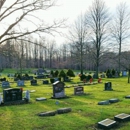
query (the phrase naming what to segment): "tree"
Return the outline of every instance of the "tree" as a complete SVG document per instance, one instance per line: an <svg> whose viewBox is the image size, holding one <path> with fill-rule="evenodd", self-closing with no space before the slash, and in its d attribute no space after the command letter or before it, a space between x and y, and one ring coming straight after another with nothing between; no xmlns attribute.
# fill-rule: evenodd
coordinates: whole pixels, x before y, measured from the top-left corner
<svg viewBox="0 0 130 130"><path fill-rule="evenodd" d="M85 22L85 17L81 14L77 19L73 25L71 31L70 29L69 38L71 42L70 47L71 45L72 51L73 52L71 52L74 57L75 57L76 61L76 62L80 67L81 74L83 74L83 65L85 61L86 49L86 43L88 42L86 42L88 34L88 31L87 26Z"/></svg>
<svg viewBox="0 0 130 130"><path fill-rule="evenodd" d="M89 9L87 13L86 14L86 21L88 25L91 32L90 42L93 44L94 51L93 49L93 55L95 63L96 71L96 77L98 78L99 67L102 53L102 49L103 43L105 43L107 39L106 34L107 36L107 26L110 20L108 13L108 10L105 5L104 1L100 0L94 0L93 4L92 5Z"/></svg>
<svg viewBox="0 0 130 130"><path fill-rule="evenodd" d="M0 11L2 7L6 0L1 0L0 3Z"/></svg>
<svg viewBox="0 0 130 130"><path fill-rule="evenodd" d="M41 12L42 15L43 13L42 11L46 10L51 7L55 5L54 0L27 0L29 1L24 0L20 0L6 1L2 0L0 4L1 13L0 14L0 24L4 26L4 30L1 25L0 27L0 31L1 29L0 36L0 44L1 44L6 41L12 39L17 39L23 36L25 36L33 33L37 34L38 33L52 33L52 31L56 31L56 28L61 27L63 24L65 20L58 21L54 21L51 25L44 23L42 18L41 20L41 15L39 18L37 15L38 12ZM30 23L32 26L30 29L22 28L22 24L24 24L25 23L29 25ZM8 5L8 7L3 7L3 3L9 2ZM8 18L12 19L6 25L5 23L8 19ZM15 15L16 17L13 16ZM33 22L34 21L36 22Z"/></svg>
<svg viewBox="0 0 130 130"><path fill-rule="evenodd" d="M128 6L127 8L126 3L120 3L117 7L116 14L114 18L113 23L111 29L112 38L115 40L119 47L118 52L118 70L120 73L121 65L121 57L122 45L127 39L130 35L130 11L128 11Z"/></svg>

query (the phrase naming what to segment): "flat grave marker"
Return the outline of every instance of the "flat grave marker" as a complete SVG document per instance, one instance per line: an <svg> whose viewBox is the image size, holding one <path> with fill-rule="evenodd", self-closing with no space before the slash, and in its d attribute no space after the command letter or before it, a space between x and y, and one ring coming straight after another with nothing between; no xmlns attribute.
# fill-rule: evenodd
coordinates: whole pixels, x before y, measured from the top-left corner
<svg viewBox="0 0 130 130"><path fill-rule="evenodd" d="M110 119L106 119L104 120L103 120L99 122L98 123L98 127L105 130L112 128L115 126L116 126L116 121Z"/></svg>
<svg viewBox="0 0 130 130"><path fill-rule="evenodd" d="M129 121L130 119L130 115L128 114L122 113L120 114L115 116L114 119L116 121L120 121L118 122L123 121Z"/></svg>

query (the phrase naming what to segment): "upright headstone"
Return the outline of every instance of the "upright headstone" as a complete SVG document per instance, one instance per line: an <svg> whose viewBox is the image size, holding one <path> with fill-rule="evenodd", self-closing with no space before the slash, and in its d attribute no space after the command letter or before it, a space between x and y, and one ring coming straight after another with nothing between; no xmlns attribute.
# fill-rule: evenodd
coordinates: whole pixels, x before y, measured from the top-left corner
<svg viewBox="0 0 130 130"><path fill-rule="evenodd" d="M74 95L80 95L84 94L84 87L80 86L76 87L74 89Z"/></svg>
<svg viewBox="0 0 130 130"><path fill-rule="evenodd" d="M24 86L24 80L18 80L17 82L17 86Z"/></svg>
<svg viewBox="0 0 130 130"><path fill-rule="evenodd" d="M14 101L22 100L22 90L19 88L7 88L9 89L4 89L3 92L3 101L4 103Z"/></svg>
<svg viewBox="0 0 130 130"><path fill-rule="evenodd" d="M1 104L3 99L2 98L1 93L0 95L0 104Z"/></svg>
<svg viewBox="0 0 130 130"><path fill-rule="evenodd" d="M122 75L123 77L127 76L127 71L123 70L122 73Z"/></svg>
<svg viewBox="0 0 130 130"><path fill-rule="evenodd" d="M7 81L3 81L2 84L3 89L5 87L10 87L10 83Z"/></svg>
<svg viewBox="0 0 130 130"><path fill-rule="evenodd" d="M31 80L31 85L37 85L37 80L33 80L35 79Z"/></svg>
<svg viewBox="0 0 130 130"><path fill-rule="evenodd" d="M49 81L47 80L43 80L43 84L49 84Z"/></svg>
<svg viewBox="0 0 130 130"><path fill-rule="evenodd" d="M53 98L64 98L65 97L65 93L64 88L65 84L63 82L57 81L53 83Z"/></svg>
<svg viewBox="0 0 130 130"><path fill-rule="evenodd" d="M25 97L28 102L30 99L30 93L28 89L25 93Z"/></svg>
<svg viewBox="0 0 130 130"><path fill-rule="evenodd" d="M112 87L112 83L110 82L106 82L105 85L105 91L109 91L113 90Z"/></svg>

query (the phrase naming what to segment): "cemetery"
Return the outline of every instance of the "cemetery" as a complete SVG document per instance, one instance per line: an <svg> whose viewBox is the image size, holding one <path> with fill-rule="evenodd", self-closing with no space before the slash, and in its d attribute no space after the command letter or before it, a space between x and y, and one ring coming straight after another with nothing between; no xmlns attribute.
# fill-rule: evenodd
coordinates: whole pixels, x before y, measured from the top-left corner
<svg viewBox="0 0 130 130"><path fill-rule="evenodd" d="M93 77L93 72L91 75L86 73L85 82L84 81L84 77L81 81L81 78L78 74L73 77L66 78L72 80L66 81L64 77L53 77L39 78L35 78L35 74L32 73L30 76L34 78L26 80L21 79L17 80L10 79L8 75L2 74L1 79L5 77L7 81L1 81L0 96L0 117L1 123L0 123L2 130L16 129L39 130L45 129L46 130L57 130L61 129L66 130L70 129L71 130L79 129L84 130L105 130L109 129L116 130L127 130L128 127L130 127L130 84L127 83L128 77L124 74L119 77L108 77L104 74L100 80Z"/></svg>

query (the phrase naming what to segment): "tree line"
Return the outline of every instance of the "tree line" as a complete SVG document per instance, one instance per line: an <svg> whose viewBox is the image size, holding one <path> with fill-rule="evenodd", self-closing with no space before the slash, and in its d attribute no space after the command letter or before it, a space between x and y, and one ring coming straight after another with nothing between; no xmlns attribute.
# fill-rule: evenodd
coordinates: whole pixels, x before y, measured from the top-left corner
<svg viewBox="0 0 130 130"><path fill-rule="evenodd" d="M103 0L93 0L92 4L85 13L80 15L74 23L69 27L69 31L66 36L68 42L63 44L62 42L59 47L54 40L48 40L44 37L40 35L44 33L51 34L55 32L59 33L57 29L63 27L65 23L65 20L55 21L50 25L44 23L40 18L36 17L35 12L38 11L44 11L51 7L55 5L53 0L45 1L47 0L36 0L27 2L23 0L17 0L6 8L2 8L4 1L1 5L2 12L0 15L0 23L3 24L4 20L15 12L20 11L20 16L17 17L17 19L5 27L5 29L0 35L0 45L1 43L0 52L0 67L3 68L29 68L34 67L57 68L62 68L79 69L83 75L84 69L96 71L97 78L99 71L104 71L109 68L117 69L119 72L123 69L129 70L129 60L130 62L129 54L130 52L126 46L130 33L130 13L129 8L126 3L121 3L117 6L115 14L110 13L108 8ZM22 29L20 25L24 20L27 22L29 22L35 26L34 30ZM36 25L34 22L29 20L30 16L35 18L39 20L39 24ZM35 38L30 34L35 34L39 35L39 38Z"/></svg>

